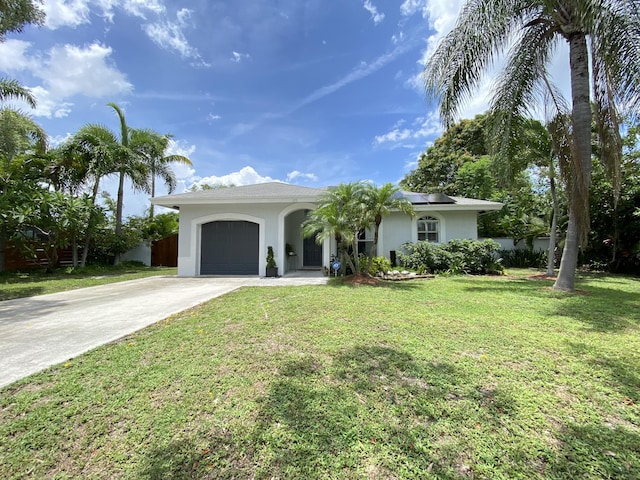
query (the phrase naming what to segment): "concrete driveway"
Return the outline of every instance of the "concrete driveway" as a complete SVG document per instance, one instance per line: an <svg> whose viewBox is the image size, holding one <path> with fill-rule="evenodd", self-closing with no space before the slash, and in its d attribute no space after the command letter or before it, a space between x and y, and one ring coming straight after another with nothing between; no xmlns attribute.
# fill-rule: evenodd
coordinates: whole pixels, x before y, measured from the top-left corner
<svg viewBox="0 0 640 480"><path fill-rule="evenodd" d="M67 360L98 346L115 340L174 314L244 286L267 286L313 284L325 283L325 279L315 272L308 274L304 272L293 276L274 279L262 279L255 277L202 277L198 278L154 277L33 297L0 302L0 387L56 364Z"/></svg>

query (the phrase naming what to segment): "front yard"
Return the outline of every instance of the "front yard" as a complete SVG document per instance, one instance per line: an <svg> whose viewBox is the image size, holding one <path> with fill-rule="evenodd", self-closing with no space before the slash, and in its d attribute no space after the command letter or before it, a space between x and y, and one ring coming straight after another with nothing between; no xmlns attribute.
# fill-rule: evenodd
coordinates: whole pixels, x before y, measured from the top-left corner
<svg viewBox="0 0 640 480"><path fill-rule="evenodd" d="M0 478L360 478L365 479L442 478L640 478L640 280L615 276L585 276L577 284L583 293L567 294L551 291L552 282L521 277L448 277L372 286L255 287L234 292L0 390Z"/></svg>

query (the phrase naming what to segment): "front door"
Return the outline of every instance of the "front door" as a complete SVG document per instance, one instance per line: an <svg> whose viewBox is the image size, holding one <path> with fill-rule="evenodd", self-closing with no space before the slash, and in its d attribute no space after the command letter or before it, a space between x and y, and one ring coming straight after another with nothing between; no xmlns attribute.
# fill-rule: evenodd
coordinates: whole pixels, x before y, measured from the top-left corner
<svg viewBox="0 0 640 480"><path fill-rule="evenodd" d="M314 236L304 239L303 244L303 267L322 267L322 245L317 244Z"/></svg>

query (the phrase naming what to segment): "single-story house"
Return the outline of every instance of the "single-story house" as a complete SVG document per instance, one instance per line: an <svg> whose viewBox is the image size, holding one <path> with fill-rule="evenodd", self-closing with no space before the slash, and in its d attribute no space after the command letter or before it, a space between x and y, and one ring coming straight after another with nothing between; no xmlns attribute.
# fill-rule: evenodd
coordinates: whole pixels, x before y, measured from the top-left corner
<svg viewBox="0 0 640 480"><path fill-rule="evenodd" d="M335 240L327 240L319 246L313 238L303 238L301 227L309 211L315 210L318 197L325 192L327 188L312 188L276 182L207 190L156 197L152 199L152 204L179 210L178 276L220 275L265 275L267 248L272 245L280 275L300 268L319 268L329 265L331 255L336 253ZM379 255L390 256L390 252L400 250L403 243L424 240L436 242L446 242L452 239L477 239L477 216L484 212L500 210L502 203L434 194L402 192L413 203L416 213L414 217L398 212L393 212L382 220L377 251ZM372 240L373 232L362 232L362 247Z"/></svg>

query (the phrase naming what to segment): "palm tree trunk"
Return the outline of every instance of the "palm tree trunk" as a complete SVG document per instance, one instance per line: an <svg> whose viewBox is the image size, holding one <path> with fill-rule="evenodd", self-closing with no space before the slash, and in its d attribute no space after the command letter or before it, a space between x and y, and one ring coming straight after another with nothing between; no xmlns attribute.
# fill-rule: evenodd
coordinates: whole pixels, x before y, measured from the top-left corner
<svg viewBox="0 0 640 480"><path fill-rule="evenodd" d="M547 274L549 276L554 276L556 236L557 226L559 213L559 209L556 188L553 160L551 160L550 167L550 188L553 205L553 212L548 251Z"/></svg>
<svg viewBox="0 0 640 480"><path fill-rule="evenodd" d="M117 239L120 239L122 230L123 203L124 189L124 174L125 173L121 172L119 178L119 185L117 197L116 211L115 226L115 234ZM114 265L118 265L120 263L122 251L121 253L118 249L115 253L114 261Z"/></svg>
<svg viewBox="0 0 640 480"><path fill-rule="evenodd" d="M151 173L152 177L151 178L151 198L153 199L155 196L155 173L152 168ZM153 203L151 203L150 208L150 219L153 219L154 215L154 207Z"/></svg>
<svg viewBox="0 0 640 480"><path fill-rule="evenodd" d="M373 244L370 250L368 259L367 268L365 274L370 276L370 271L373 261L374 255L376 254L379 237L379 229L381 222L381 217L376 216L375 222L374 235L374 239Z"/></svg>
<svg viewBox="0 0 640 480"><path fill-rule="evenodd" d="M591 178L591 123L592 119L590 97L589 58L585 34L577 34L570 38L570 61L572 100L572 118L574 139L572 184L569 191L570 195L569 204L569 222L566 239L559 271L557 279L554 285L554 289L569 291L575 291L575 276L580 245L585 242L589 226L589 189Z"/></svg>
<svg viewBox="0 0 640 480"><path fill-rule="evenodd" d="M91 228L93 227L94 213L92 208L89 215L88 227L83 250L80 262L80 267L85 267L88 255L91 239ZM99 189L100 176L97 176L94 183L92 194L92 207L95 206L95 203Z"/></svg>

